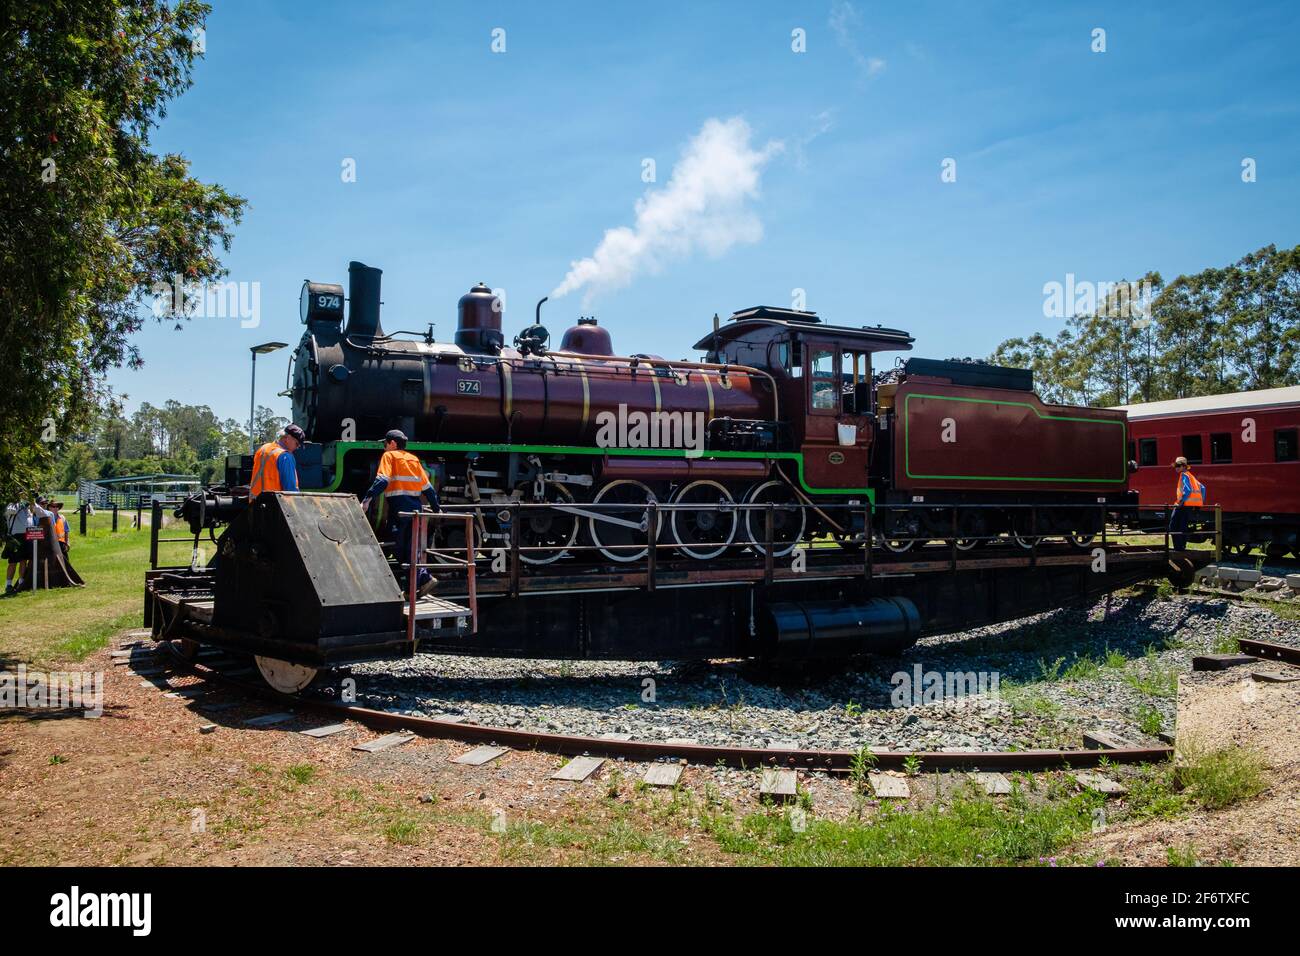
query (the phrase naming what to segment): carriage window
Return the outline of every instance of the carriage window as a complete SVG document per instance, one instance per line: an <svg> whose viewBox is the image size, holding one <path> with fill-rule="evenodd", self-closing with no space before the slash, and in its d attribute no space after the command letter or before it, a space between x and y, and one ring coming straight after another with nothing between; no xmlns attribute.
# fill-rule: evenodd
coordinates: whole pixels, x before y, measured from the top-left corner
<svg viewBox="0 0 1300 956"><path fill-rule="evenodd" d="M1300 460L1300 449L1298 445L1300 430L1294 429L1280 429L1275 431L1275 462L1291 462Z"/></svg>
<svg viewBox="0 0 1300 956"><path fill-rule="evenodd" d="M1186 458L1189 464L1199 464L1203 462L1201 435L1186 435L1182 437L1182 456Z"/></svg>
<svg viewBox="0 0 1300 956"><path fill-rule="evenodd" d="M1227 433L1210 434L1210 452L1212 464L1231 463L1232 457L1231 434Z"/></svg>
<svg viewBox="0 0 1300 956"><path fill-rule="evenodd" d="M797 379L802 378L803 372L803 360L801 343L797 338L790 343L789 366L791 377Z"/></svg>
<svg viewBox="0 0 1300 956"><path fill-rule="evenodd" d="M1144 438L1139 441L1139 453L1138 462L1140 466L1153 466L1157 464L1157 440L1154 438Z"/></svg>
<svg viewBox="0 0 1300 956"><path fill-rule="evenodd" d="M813 350L810 357L810 371L812 379L812 409L817 410L835 410L837 406L837 393L834 364L834 353L827 350Z"/></svg>

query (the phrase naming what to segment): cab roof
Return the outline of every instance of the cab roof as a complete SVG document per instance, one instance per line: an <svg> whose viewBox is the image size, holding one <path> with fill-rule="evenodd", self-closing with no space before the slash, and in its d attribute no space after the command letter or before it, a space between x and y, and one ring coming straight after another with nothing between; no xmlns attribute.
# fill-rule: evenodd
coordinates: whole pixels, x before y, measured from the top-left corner
<svg viewBox="0 0 1300 956"><path fill-rule="evenodd" d="M827 325L813 312L765 306L757 306L735 312L720 329L711 332L694 345L695 350L714 351L723 344L743 338L750 332L758 328L788 329L792 332L830 338L861 345L872 351L899 350L910 350L914 339L906 332L881 326L852 327Z"/></svg>

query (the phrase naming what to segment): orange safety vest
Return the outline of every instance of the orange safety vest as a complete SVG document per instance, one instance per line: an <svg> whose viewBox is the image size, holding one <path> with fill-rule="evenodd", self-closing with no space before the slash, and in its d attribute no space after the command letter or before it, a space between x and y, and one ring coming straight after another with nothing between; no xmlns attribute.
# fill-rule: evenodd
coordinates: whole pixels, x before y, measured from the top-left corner
<svg viewBox="0 0 1300 956"><path fill-rule="evenodd" d="M249 488L249 497L253 498L264 492L282 490L278 465L278 457L282 454L286 453L286 449L277 442L268 442L259 448L254 456L252 472Z"/></svg>
<svg viewBox="0 0 1300 956"><path fill-rule="evenodd" d="M1182 481L1183 475L1179 476L1176 482L1176 487L1174 499L1175 504L1182 504L1188 507L1202 507L1205 502L1205 487L1189 470L1183 473L1188 480L1191 489L1186 502L1180 502L1182 494Z"/></svg>
<svg viewBox="0 0 1300 956"><path fill-rule="evenodd" d="M417 496L423 491L431 486L421 460L412 453L400 449L383 453L376 474L388 478L384 493L385 497L402 495Z"/></svg>
<svg viewBox="0 0 1300 956"><path fill-rule="evenodd" d="M55 529L56 535L61 542L66 545L68 541L68 524L65 518L61 514L57 516L55 523Z"/></svg>

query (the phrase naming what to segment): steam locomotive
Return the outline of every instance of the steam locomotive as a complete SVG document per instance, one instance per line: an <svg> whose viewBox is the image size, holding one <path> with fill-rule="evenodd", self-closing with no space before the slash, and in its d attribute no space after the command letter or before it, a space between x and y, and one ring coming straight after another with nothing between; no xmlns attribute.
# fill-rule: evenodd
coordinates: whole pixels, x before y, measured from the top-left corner
<svg viewBox="0 0 1300 956"><path fill-rule="evenodd" d="M578 552L624 563L643 558L652 540L702 562L744 548L787 555L802 541L826 535L846 548L862 548L870 509L873 543L902 552L930 538L953 538L950 522L960 515L956 546L965 550L994 541L1027 547L1048 534L1086 545L1112 506L1130 504L1125 412L1044 404L1033 394L1030 372L987 365L913 358L876 373L877 353L910 351L913 337L894 328L831 326L809 311L757 306L737 312L695 343L703 361L671 361L655 355L618 355L607 329L583 317L552 347L538 304L535 322L506 344L501 299L478 283L460 299L454 342L436 342L431 331L385 333L380 322L381 270L353 261L348 286L307 281L302 288L301 319L306 328L291 365L293 417L310 439L297 453L302 487L360 493L371 483L385 431L400 427L434 478L444 503L472 505L481 544L516 535L524 562L543 565ZM651 503L695 505L660 512ZM512 511L512 503L550 505ZM964 502L986 507L955 511Z"/></svg>

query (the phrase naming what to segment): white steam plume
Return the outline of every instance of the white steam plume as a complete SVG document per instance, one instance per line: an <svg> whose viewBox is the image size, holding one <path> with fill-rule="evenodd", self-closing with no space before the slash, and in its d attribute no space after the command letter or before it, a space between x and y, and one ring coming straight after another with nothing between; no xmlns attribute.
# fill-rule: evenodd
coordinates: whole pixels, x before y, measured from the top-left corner
<svg viewBox="0 0 1300 956"><path fill-rule="evenodd" d="M553 299L584 288L584 305L597 293L624 287L643 271L656 272L669 259L686 257L699 248L712 257L720 256L735 244L759 242L763 233L762 223L748 204L758 196L762 168L785 147L781 141L770 141L760 149L751 148L751 128L741 117L724 120L709 118L684 150L663 190L649 190L636 204L635 225L608 229L591 256L572 263L568 274L550 295Z"/></svg>

